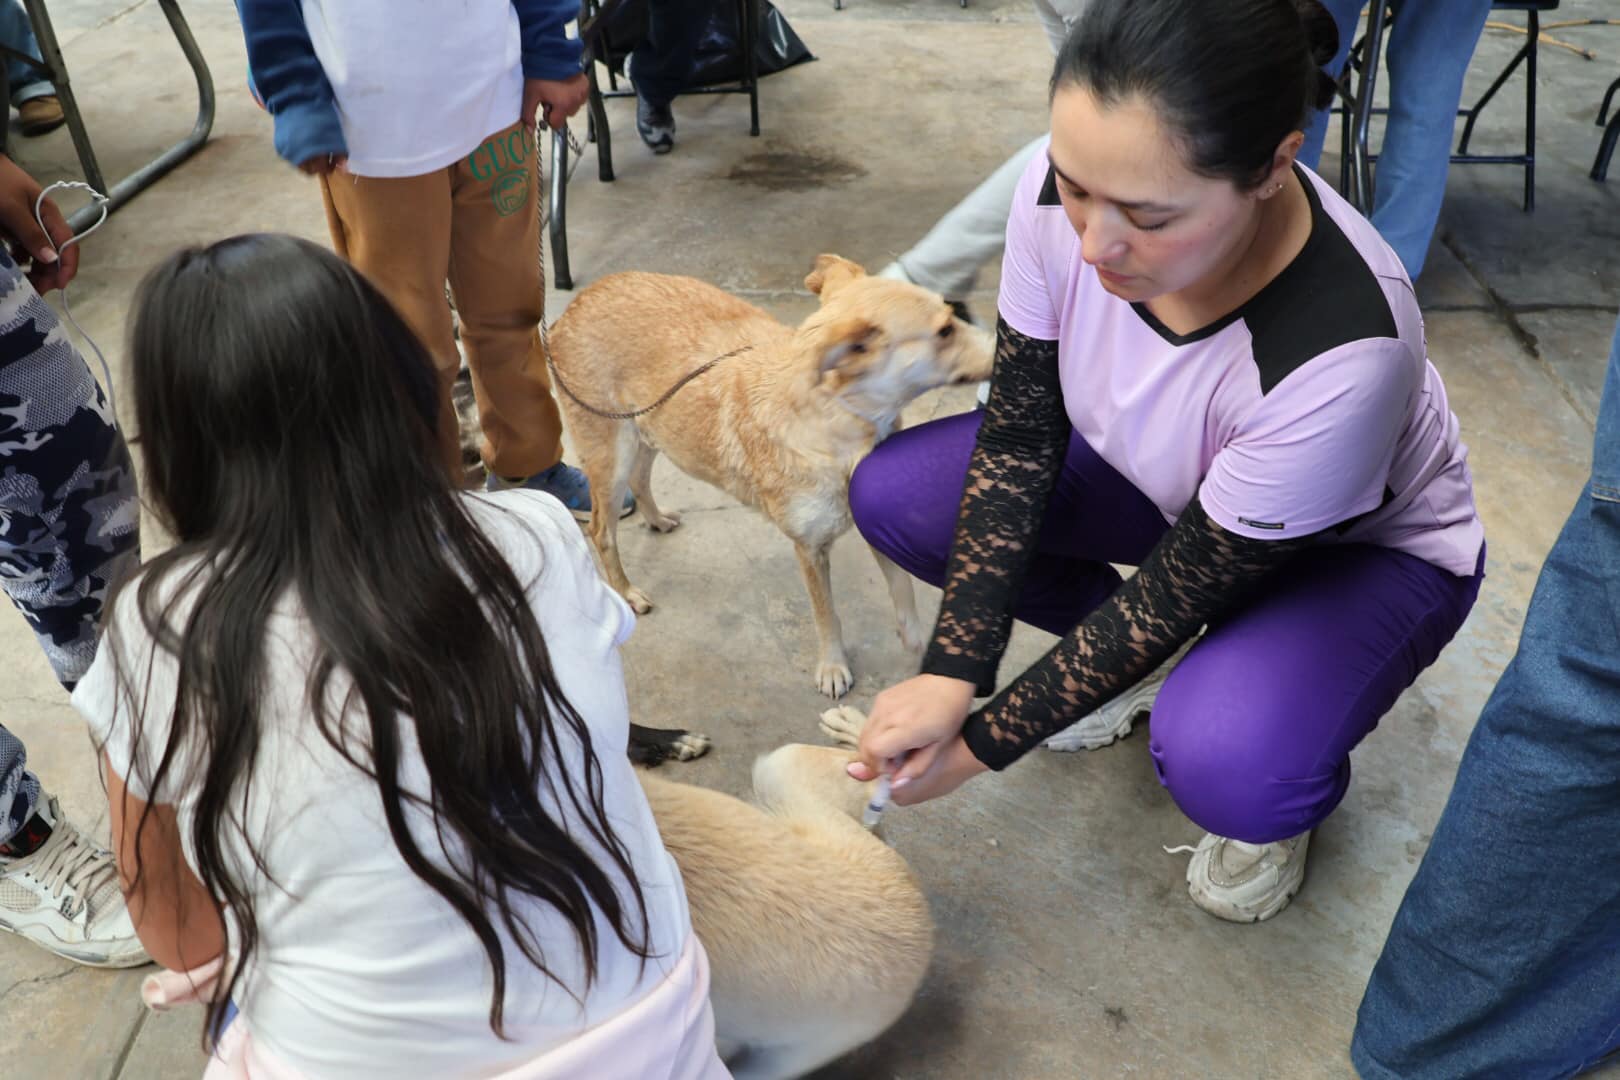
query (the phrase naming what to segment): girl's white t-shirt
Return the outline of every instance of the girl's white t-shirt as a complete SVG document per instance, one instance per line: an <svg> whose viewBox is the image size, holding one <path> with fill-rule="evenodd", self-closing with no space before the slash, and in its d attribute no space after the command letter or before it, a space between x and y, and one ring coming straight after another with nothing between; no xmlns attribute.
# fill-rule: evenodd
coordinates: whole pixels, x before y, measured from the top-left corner
<svg viewBox="0 0 1620 1080"><path fill-rule="evenodd" d="M309 40L331 86L348 152L348 169L356 175L381 178L419 176L464 159L488 137L518 121L523 90L521 31L512 0L301 0Z"/></svg>
<svg viewBox="0 0 1620 1080"><path fill-rule="evenodd" d="M534 900L529 910L546 962L568 989L541 975L508 940L505 1042L489 1026L492 980L486 955L467 924L405 865L389 832L377 787L317 732L304 693L314 650L307 622L290 599L280 603L269 622L259 757L245 803L245 826L269 873L256 871L239 836L227 829L224 844L237 880L248 883L261 940L236 994L255 1041L306 1075L398 1080L401 1076L482 1077L522 1063L634 1004L672 969L691 931L683 887L626 755L629 719L618 649L634 625L629 608L601 582L579 528L560 503L536 492L466 495L470 512L526 585L562 690L588 727L602 773L602 802L643 889L654 958L643 968L599 916L597 979L586 992L583 960L571 929L553 908ZM114 605L115 630L72 698L117 772L138 798L176 806L187 862L196 867L190 838L201 775L195 748L187 746L157 793L145 782L168 740L177 665L143 628L131 586ZM408 790L426 793L426 772L409 736L400 775ZM443 863L427 814L405 809L420 846ZM582 779L580 746L558 727L565 754L559 768ZM117 691L112 664L114 641L130 676L134 701ZM554 820L577 826L573 809L542 793ZM132 745L132 710L145 697L140 745ZM341 701L351 684L340 670L333 679L333 701ZM568 831L592 854L599 853L581 827Z"/></svg>

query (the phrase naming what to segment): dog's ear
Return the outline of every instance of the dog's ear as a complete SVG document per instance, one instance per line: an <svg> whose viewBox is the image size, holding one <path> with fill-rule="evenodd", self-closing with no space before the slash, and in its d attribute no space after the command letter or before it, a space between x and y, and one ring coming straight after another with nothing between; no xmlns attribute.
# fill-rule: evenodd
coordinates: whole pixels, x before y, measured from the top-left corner
<svg viewBox="0 0 1620 1080"><path fill-rule="evenodd" d="M822 254L817 257L812 270L805 279L805 285L811 292L819 295L824 303L839 288L853 280L866 276L866 271L858 264L833 254Z"/></svg>
<svg viewBox="0 0 1620 1080"><path fill-rule="evenodd" d="M818 375L822 376L846 366L856 358L866 355L881 332L877 325L862 317L853 316L823 325L815 337Z"/></svg>

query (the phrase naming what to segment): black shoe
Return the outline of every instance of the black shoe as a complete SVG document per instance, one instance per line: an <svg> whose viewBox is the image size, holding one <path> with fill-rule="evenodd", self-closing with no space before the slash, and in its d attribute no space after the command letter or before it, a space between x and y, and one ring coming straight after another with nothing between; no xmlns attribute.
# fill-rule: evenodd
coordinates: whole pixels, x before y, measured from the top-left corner
<svg viewBox="0 0 1620 1080"><path fill-rule="evenodd" d="M667 154L673 149L675 122L669 103L655 104L637 95L636 126L641 139L656 154Z"/></svg>

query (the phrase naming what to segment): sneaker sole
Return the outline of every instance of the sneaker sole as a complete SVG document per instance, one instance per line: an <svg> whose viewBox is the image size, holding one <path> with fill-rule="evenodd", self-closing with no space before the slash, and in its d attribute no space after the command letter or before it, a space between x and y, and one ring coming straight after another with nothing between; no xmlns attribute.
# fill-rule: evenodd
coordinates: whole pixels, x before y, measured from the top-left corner
<svg viewBox="0 0 1620 1080"><path fill-rule="evenodd" d="M1300 891L1303 885L1303 875L1283 892L1273 897L1259 909L1241 909L1234 906L1215 905L1203 901L1208 899L1207 895L1189 888L1189 894L1199 908L1209 914L1224 921L1240 924L1251 924L1267 921L1282 911Z"/></svg>
<svg viewBox="0 0 1620 1080"><path fill-rule="evenodd" d="M1160 689L1160 683L1146 688L1138 687L1124 697L1127 707L1123 720L1112 728L1097 734L1086 734L1073 731L1073 726L1048 738L1042 745L1053 752L1066 753L1104 748L1131 734L1138 719L1144 716L1150 716L1153 703Z"/></svg>
<svg viewBox="0 0 1620 1080"><path fill-rule="evenodd" d="M1130 713L1123 723L1105 733L1092 736L1078 734L1070 735L1066 731L1050 737L1042 744L1044 749L1058 753L1070 753L1103 749L1130 735L1139 716L1148 715L1149 709Z"/></svg>
<svg viewBox="0 0 1620 1080"><path fill-rule="evenodd" d="M45 941L0 920L0 932L12 934L49 953L83 966L104 969L122 969L148 965L153 961L143 952L121 956L111 956L104 952L78 952L72 947L55 940Z"/></svg>

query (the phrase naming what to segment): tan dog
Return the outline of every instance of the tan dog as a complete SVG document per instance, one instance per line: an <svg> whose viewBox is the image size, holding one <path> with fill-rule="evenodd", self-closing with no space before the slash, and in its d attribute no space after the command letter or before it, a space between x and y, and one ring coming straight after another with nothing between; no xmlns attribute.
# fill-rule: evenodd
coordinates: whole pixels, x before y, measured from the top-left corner
<svg viewBox="0 0 1620 1080"><path fill-rule="evenodd" d="M854 755L847 749L790 744L758 759L752 776L758 807L712 790L670 782L647 772L639 773L665 845L681 869L694 929L709 955L717 1044L736 1080L783 1080L801 1076L874 1038L894 1023L911 1004L931 959L933 927L926 899L905 861L858 821L870 790L844 773ZM864 716L842 707L823 714L822 729L849 746L857 740Z"/></svg>
<svg viewBox="0 0 1620 1080"><path fill-rule="evenodd" d="M651 468L660 451L685 472L760 510L793 540L817 625L820 652L816 678L820 691L838 698L852 679L830 588L829 547L851 524L847 483L855 466L875 444L898 428L901 409L919 395L942 384L988 379L993 352L988 337L955 317L938 295L911 284L867 276L861 267L837 256L821 255L805 282L822 306L794 330L756 307L695 279L640 273L613 274L582 291L550 331L553 362L571 391L604 412L628 412L652 404L684 376L710 360L746 346L679 390L666 404L633 420L605 419L558 391L568 429L593 492L592 534L609 582L639 612L649 611L652 601L626 577L617 548L618 513L626 486L634 492L642 518L657 532L672 530L680 519L659 509L650 488ZM911 578L875 551L895 608L900 636L909 649L922 644Z"/></svg>

